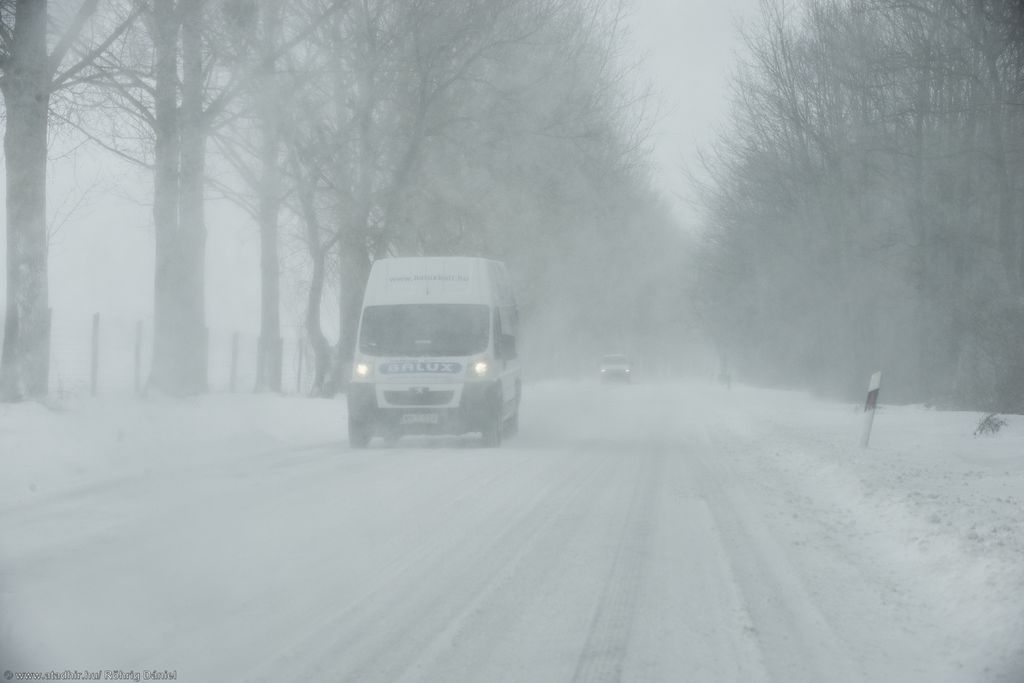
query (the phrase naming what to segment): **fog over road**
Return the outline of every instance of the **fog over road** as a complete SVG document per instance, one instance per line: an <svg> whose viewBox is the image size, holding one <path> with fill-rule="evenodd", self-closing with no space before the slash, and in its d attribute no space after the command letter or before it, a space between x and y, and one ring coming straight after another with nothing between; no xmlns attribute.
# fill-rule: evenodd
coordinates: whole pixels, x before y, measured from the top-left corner
<svg viewBox="0 0 1024 683"><path fill-rule="evenodd" d="M956 569L976 582L948 584L949 577L924 573L933 557L905 550L904 529L879 517L882 506L855 503L843 471L805 465L831 446L779 417L771 398L708 386L556 384L526 386L520 435L496 450L480 449L473 438L404 438L391 448L376 440L368 450L349 450L340 413L337 441L280 443L213 459L189 458L125 478L98 480L67 494L21 500L0 513L0 562L7 637L25 670L103 669L176 671L178 680L471 681L1003 681L1008 618L995 611L1008 578L968 557ZM990 631L978 625L977 613L993 618Z"/></svg>

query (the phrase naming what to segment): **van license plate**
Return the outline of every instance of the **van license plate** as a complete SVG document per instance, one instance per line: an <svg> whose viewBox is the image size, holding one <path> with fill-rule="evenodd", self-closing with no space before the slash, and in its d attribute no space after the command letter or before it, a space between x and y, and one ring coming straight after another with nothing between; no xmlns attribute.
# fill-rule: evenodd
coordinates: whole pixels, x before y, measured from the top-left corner
<svg viewBox="0 0 1024 683"><path fill-rule="evenodd" d="M437 424L439 420L439 415L436 413L411 413L407 414L403 414L401 418L401 424L405 425L412 424Z"/></svg>

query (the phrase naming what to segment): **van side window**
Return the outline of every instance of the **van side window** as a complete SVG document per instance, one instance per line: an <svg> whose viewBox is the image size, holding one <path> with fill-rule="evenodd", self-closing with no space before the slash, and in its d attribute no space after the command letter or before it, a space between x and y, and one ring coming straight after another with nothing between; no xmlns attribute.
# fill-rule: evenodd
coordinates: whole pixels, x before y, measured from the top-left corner
<svg viewBox="0 0 1024 683"><path fill-rule="evenodd" d="M517 327L514 307L500 307L495 309L494 332L495 346L498 357L511 360L517 358L517 351L515 342L516 330ZM506 344L503 339L503 335L509 335L512 339L512 344Z"/></svg>
<svg viewBox="0 0 1024 683"><path fill-rule="evenodd" d="M516 306L512 306L502 307L501 310L502 325L506 334L510 334L514 336L518 335L518 319Z"/></svg>

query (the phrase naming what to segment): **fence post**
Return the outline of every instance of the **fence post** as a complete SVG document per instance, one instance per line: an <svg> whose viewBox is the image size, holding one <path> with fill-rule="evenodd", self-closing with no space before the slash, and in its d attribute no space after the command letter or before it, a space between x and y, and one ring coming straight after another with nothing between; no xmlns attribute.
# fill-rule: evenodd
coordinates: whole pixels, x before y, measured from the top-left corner
<svg viewBox="0 0 1024 683"><path fill-rule="evenodd" d="M229 392L234 393L236 389L237 367L239 348L239 333L235 332L232 338L231 364L230 369Z"/></svg>
<svg viewBox="0 0 1024 683"><path fill-rule="evenodd" d="M134 392L136 396L141 396L141 353L142 345L143 325L142 321L138 321L136 325L136 330L134 352Z"/></svg>
<svg viewBox="0 0 1024 683"><path fill-rule="evenodd" d="M98 372L99 354L99 333L100 315L98 312L93 314L92 325L91 360L90 385L90 391L92 398L97 395Z"/></svg>
<svg viewBox="0 0 1024 683"><path fill-rule="evenodd" d="M861 448L867 448L873 423L873 419L877 405L877 401L881 383L882 374L879 370L870 377L869 388L864 410L865 417L861 441Z"/></svg>
<svg viewBox="0 0 1024 683"><path fill-rule="evenodd" d="M296 383L296 395L302 395L302 378L305 346L304 345L301 338L297 338L298 357Z"/></svg>
<svg viewBox="0 0 1024 683"><path fill-rule="evenodd" d="M46 353L45 364L42 374L42 385L46 393L49 393L52 360L53 356L53 308L47 308L45 324L45 337Z"/></svg>
<svg viewBox="0 0 1024 683"><path fill-rule="evenodd" d="M275 351L273 367L272 368L274 375L273 377L274 381L273 385L279 394L284 394L283 378L284 358L284 337L278 337Z"/></svg>

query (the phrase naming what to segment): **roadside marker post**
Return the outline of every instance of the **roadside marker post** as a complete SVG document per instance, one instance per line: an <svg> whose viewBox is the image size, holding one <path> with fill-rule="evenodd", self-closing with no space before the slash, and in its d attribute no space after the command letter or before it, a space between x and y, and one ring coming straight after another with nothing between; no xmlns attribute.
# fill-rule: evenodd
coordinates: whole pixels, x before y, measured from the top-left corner
<svg viewBox="0 0 1024 683"><path fill-rule="evenodd" d="M882 373L880 371L873 373L870 379L867 397L864 410L864 423L861 441L861 448L867 448L873 423L874 416L877 405L877 401L881 383Z"/></svg>

